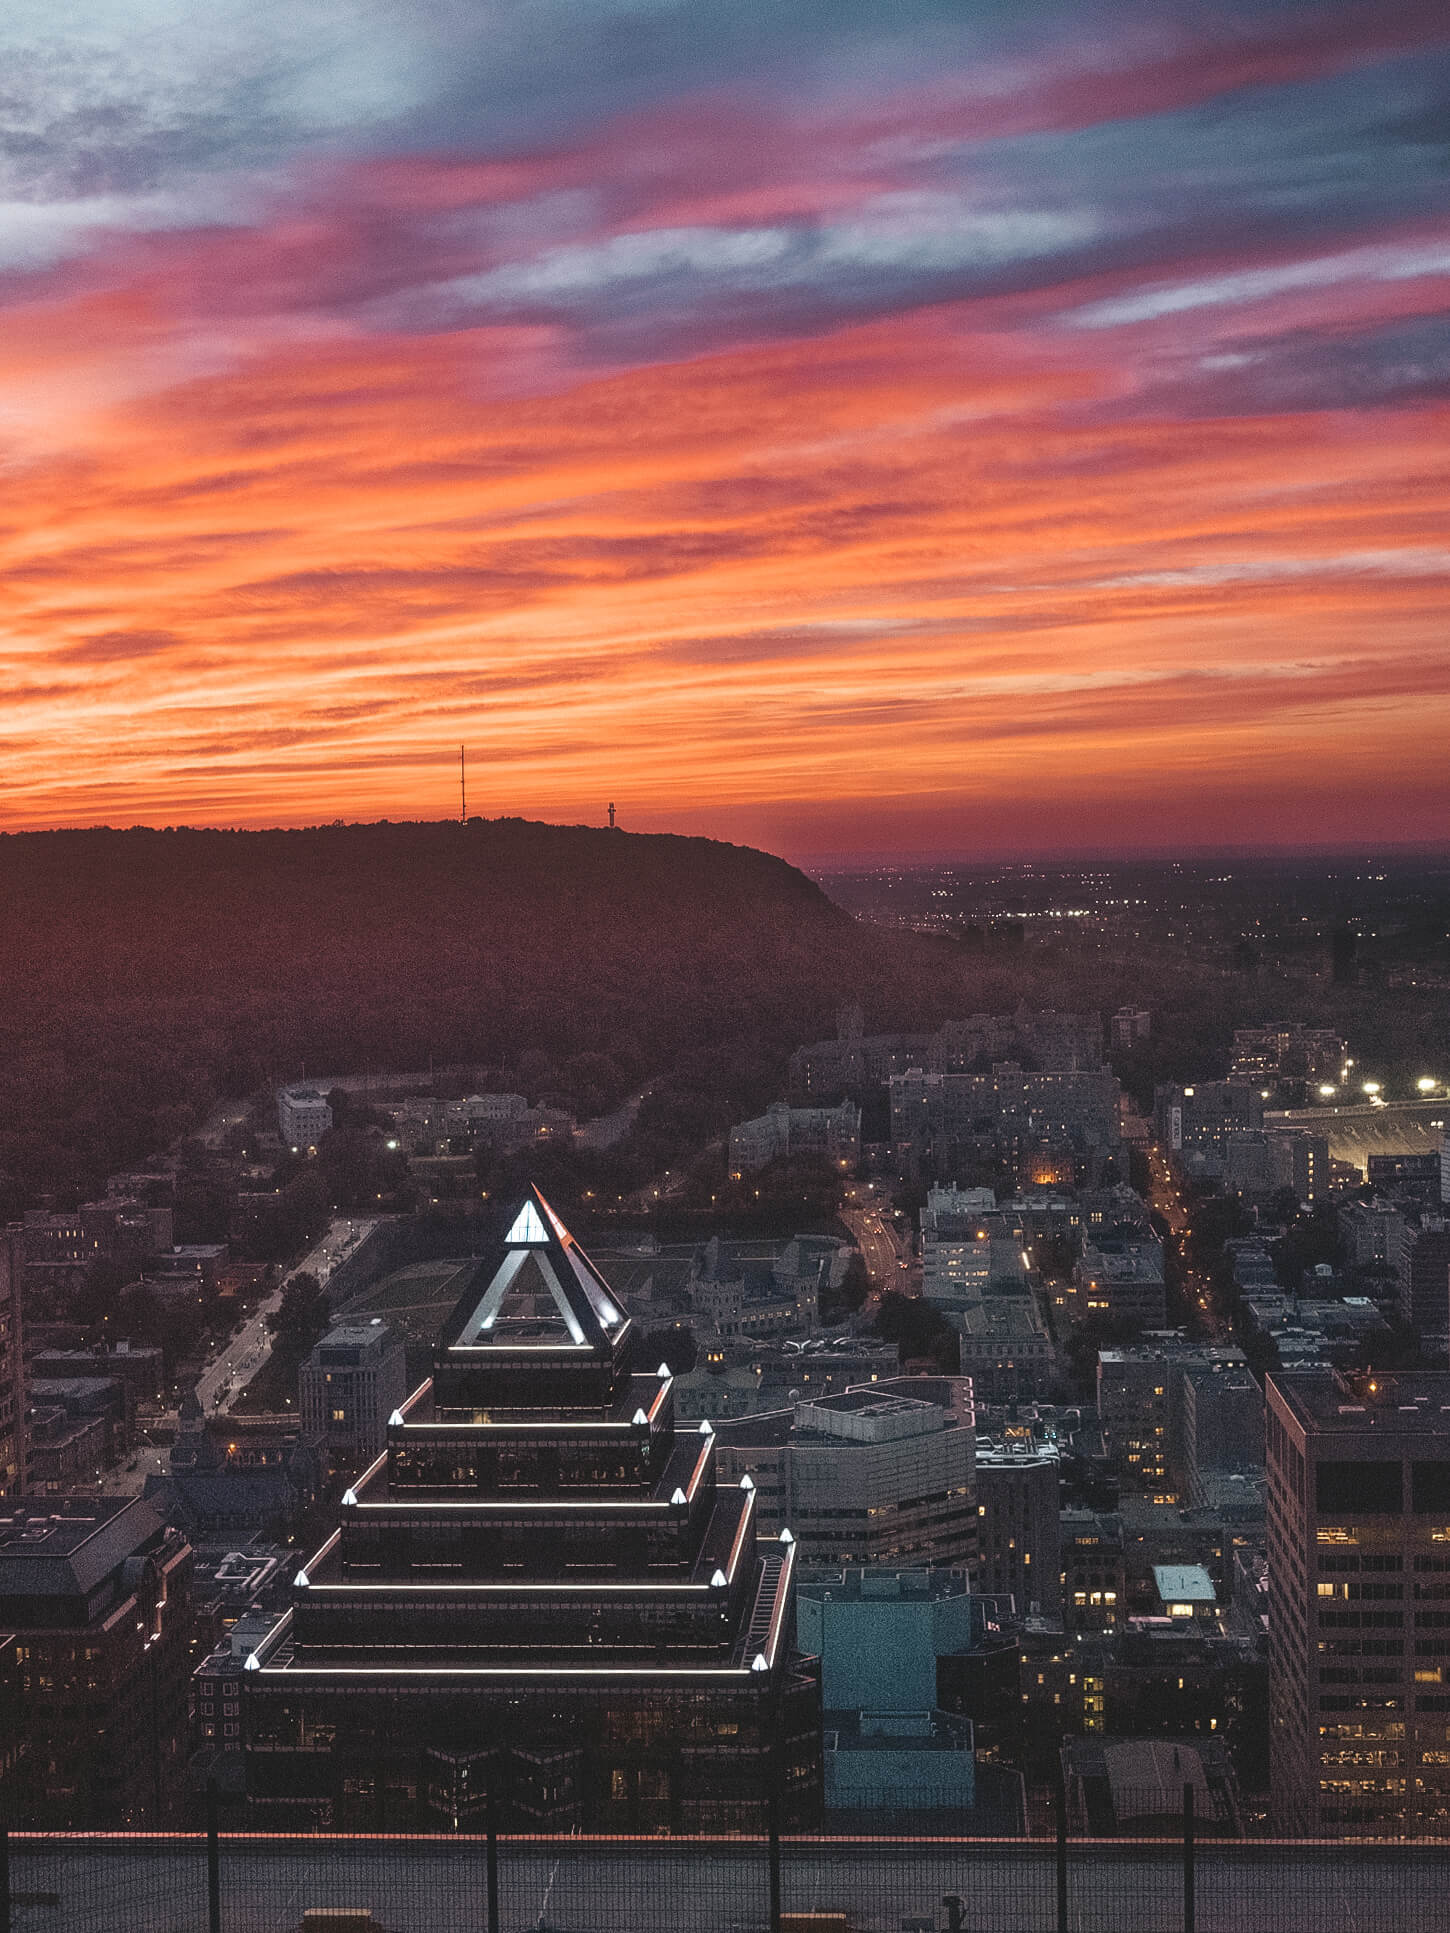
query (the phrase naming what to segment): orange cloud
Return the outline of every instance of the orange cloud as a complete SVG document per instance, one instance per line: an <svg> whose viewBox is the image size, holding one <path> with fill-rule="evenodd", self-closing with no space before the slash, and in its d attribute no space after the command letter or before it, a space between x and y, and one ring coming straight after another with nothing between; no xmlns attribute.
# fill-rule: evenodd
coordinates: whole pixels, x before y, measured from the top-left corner
<svg viewBox="0 0 1450 1933"><path fill-rule="evenodd" d="M480 812L595 820L614 797L626 822L766 838L797 852L851 847L873 825L887 844L1062 843L1303 837L1304 799L1325 838L1450 835L1441 777L1450 677L1443 641L1450 409L1201 418L1103 413L1128 374L1090 332L1018 340L994 329L990 305L955 304L819 336L581 379L534 395L516 379L521 360L552 354L549 330L475 328L426 337L235 335L187 373L170 367L173 284L65 296L7 317L0 357L36 420L55 401L54 453L22 434L0 491L1 824L12 827L103 821L253 824L449 812L460 740L470 747L470 798Z"/></svg>

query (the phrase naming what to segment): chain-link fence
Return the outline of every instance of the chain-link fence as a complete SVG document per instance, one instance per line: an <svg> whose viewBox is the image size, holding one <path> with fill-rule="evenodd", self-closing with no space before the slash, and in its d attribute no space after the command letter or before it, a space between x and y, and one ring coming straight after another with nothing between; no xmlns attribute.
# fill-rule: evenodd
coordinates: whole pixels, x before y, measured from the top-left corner
<svg viewBox="0 0 1450 1933"><path fill-rule="evenodd" d="M493 1933L1418 1933L1450 1922L1450 1842L1384 1845L1206 1839L1180 1829L1176 1837L1003 1839L766 1837L760 1839L284 1836L280 1835L11 1835L3 1845L0 1933Z"/></svg>

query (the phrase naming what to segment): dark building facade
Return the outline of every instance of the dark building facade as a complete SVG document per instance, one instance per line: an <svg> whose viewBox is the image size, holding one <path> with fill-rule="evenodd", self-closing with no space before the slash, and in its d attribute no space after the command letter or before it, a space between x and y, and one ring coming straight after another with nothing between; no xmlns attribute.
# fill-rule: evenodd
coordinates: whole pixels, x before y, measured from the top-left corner
<svg viewBox="0 0 1450 1933"><path fill-rule="evenodd" d="M1450 1375L1443 1373L1359 1373L1273 1372L1267 1379L1270 1758L1275 1812L1284 1831L1317 1836L1442 1838L1450 1827L1450 1404Z"/></svg>
<svg viewBox="0 0 1450 1933"><path fill-rule="evenodd" d="M390 1418L385 1451L344 1495L340 1526L296 1577L291 1610L246 1663L242 1707L249 1809L260 1822L325 1822L347 1828L475 1828L487 1813L512 1828L725 1830L763 1825L773 1791L787 1823L811 1822L821 1799L820 1690L793 1650L793 1539L758 1536L753 1487L718 1485L712 1426L677 1433L669 1371L633 1373L633 1325L597 1271L536 1191L478 1266L443 1332L432 1375Z"/></svg>
<svg viewBox="0 0 1450 1933"><path fill-rule="evenodd" d="M10 1823L41 1827L116 1828L164 1825L174 1817L184 1765L192 1619L192 1552L186 1541L139 1498L49 1497L10 1502L0 1516L0 1628L14 1633L14 1686L27 1754L23 1777L15 1782Z"/></svg>

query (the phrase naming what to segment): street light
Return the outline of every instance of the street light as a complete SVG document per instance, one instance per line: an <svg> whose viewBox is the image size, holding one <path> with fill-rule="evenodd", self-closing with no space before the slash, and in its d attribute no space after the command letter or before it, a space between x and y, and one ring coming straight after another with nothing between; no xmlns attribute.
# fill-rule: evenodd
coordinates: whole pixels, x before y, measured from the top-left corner
<svg viewBox="0 0 1450 1933"><path fill-rule="evenodd" d="M1436 1078L1426 1076L1418 1079L1416 1084L1418 1091L1424 1094L1431 1094L1439 1084Z"/></svg>

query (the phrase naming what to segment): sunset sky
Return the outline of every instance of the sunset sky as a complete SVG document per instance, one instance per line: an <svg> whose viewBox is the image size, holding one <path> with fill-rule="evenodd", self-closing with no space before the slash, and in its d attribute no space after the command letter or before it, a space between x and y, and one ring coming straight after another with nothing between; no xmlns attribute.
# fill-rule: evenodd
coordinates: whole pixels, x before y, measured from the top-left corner
<svg viewBox="0 0 1450 1933"><path fill-rule="evenodd" d="M0 53L0 828L106 823L253 825L456 813L458 743L468 744L471 811L622 824L744 839L796 857L1450 840L1450 11L1444 0L1143 0L204 0L5 0Z"/></svg>

